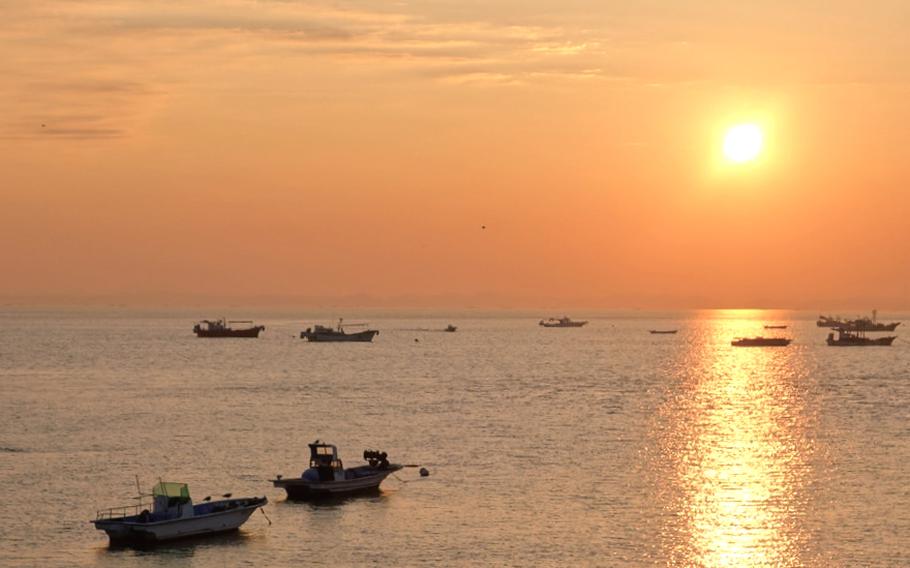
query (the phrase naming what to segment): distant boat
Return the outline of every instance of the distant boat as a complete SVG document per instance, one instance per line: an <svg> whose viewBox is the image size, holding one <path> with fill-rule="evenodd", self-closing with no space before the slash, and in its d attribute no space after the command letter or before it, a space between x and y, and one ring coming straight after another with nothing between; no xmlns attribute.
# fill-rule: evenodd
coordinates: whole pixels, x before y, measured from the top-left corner
<svg viewBox="0 0 910 568"><path fill-rule="evenodd" d="M374 336L379 334L379 330L368 330L357 332L349 333L344 330L343 318L339 320L336 328L317 325L300 333L300 337L310 342L372 342ZM365 325L363 324L349 324L350 327Z"/></svg>
<svg viewBox="0 0 910 568"><path fill-rule="evenodd" d="M272 482L274 486L285 489L290 500L314 500L328 498L337 498L378 491L381 483L387 476L406 467L388 462L386 451L365 450L363 455L369 464L345 469L338 455L337 446L318 441L308 444L311 453L309 467L299 478L285 478L279 474Z"/></svg>
<svg viewBox="0 0 910 568"><path fill-rule="evenodd" d="M846 322L843 320L841 320L839 316L835 317L820 315L816 323L817 327L821 327L834 328L843 326Z"/></svg>
<svg viewBox="0 0 910 568"><path fill-rule="evenodd" d="M764 329L787 329L789 325L764 325Z"/></svg>
<svg viewBox="0 0 910 568"><path fill-rule="evenodd" d="M872 310L872 318L864 317L848 321L837 327L846 331L865 332L890 332L895 330L900 325L900 321L886 324L877 322L877 310Z"/></svg>
<svg viewBox="0 0 910 568"><path fill-rule="evenodd" d="M833 318L826 316L820 316L817 322L817 327L825 327L857 332L887 332L894 331L900 324L900 322L884 323L877 322L877 310L872 310L872 318L864 317L851 320L847 320L838 318Z"/></svg>
<svg viewBox="0 0 910 568"><path fill-rule="evenodd" d="M830 333L826 339L827 346L890 346L896 338L896 336L890 336L874 338L866 337L864 331L854 332L848 330L838 329L836 338L834 332Z"/></svg>
<svg viewBox="0 0 910 568"><path fill-rule="evenodd" d="M547 320L540 320L539 325L544 327L553 328L558 328L581 327L587 324L589 321L573 321L568 316L564 316L561 318L550 318Z"/></svg>
<svg viewBox="0 0 910 568"><path fill-rule="evenodd" d="M251 324L254 322L247 320L237 320L227 321L224 319L216 320L203 320L195 324L193 330L197 337L214 338L257 338L260 332L264 330L265 326L255 326L238 329L234 329L229 325L238 323L247 324Z"/></svg>
<svg viewBox="0 0 910 568"><path fill-rule="evenodd" d="M678 330L674 329L672 330L649 330L650 335L651 334L676 334Z"/></svg>
<svg viewBox="0 0 910 568"><path fill-rule="evenodd" d="M792 341L792 339L786 338L767 338L759 336L752 338L737 338L731 342L731 346L744 347L782 346L788 346Z"/></svg>
<svg viewBox="0 0 910 568"><path fill-rule="evenodd" d="M454 332L457 330L457 326L451 325L453 324L448 324L446 328L442 331L449 332Z"/></svg>
<svg viewBox="0 0 910 568"><path fill-rule="evenodd" d="M186 483L160 482L152 489L152 503L144 503L141 493L137 504L99 511L93 523L97 529L105 531L112 544L148 544L181 538L208 535L236 530L244 523L255 510L266 505L268 501L266 497L229 498L193 505Z"/></svg>

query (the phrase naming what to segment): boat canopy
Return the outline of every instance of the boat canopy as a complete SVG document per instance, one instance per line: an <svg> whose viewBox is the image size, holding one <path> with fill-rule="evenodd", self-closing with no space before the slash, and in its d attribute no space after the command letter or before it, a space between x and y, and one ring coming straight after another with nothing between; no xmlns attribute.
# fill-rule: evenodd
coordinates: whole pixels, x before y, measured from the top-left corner
<svg viewBox="0 0 910 568"><path fill-rule="evenodd" d="M190 497L187 483L165 482L161 481L153 487L152 493L154 497L162 496L170 498L180 498L189 499Z"/></svg>

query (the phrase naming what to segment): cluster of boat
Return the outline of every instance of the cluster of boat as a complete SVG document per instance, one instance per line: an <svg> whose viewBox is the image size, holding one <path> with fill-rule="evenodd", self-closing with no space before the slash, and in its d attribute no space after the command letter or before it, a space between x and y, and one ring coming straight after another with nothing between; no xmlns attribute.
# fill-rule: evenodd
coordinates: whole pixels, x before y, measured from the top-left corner
<svg viewBox="0 0 910 568"><path fill-rule="evenodd" d="M229 321L223 318L215 320L203 320L195 324L193 330L197 337L210 338L257 338L266 327L260 325L254 326L252 321L246 320L235 320ZM320 325L308 328L300 333L300 338L313 342L372 342L373 338L379 334L378 330L369 329L351 332L346 331L343 319L339 319L337 325L333 327ZM443 331L456 331L455 326L450 325ZM348 324L348 327L361 327L366 324ZM247 327L234 327L233 324L247 324Z"/></svg>
<svg viewBox="0 0 910 568"><path fill-rule="evenodd" d="M268 504L267 496L233 498L229 492L213 502L208 496L200 503L194 503L185 483L159 481L148 495L139 491L137 504L98 511L93 523L97 529L106 532L112 545L147 545L181 538L205 536L238 530L254 512ZM285 489L288 499L310 501L338 498L378 492L381 483L390 475L406 467L419 466L390 463L386 452L366 449L363 454L366 464L346 469L338 455L337 446L317 440L309 445L310 451L309 467L298 477L285 477L279 474L271 481L273 486ZM419 474L425 478L430 473L422 467Z"/></svg>
<svg viewBox="0 0 910 568"><path fill-rule="evenodd" d="M867 337L866 333L887 332L894 331L901 322L883 323L877 321L877 313L874 309L870 318L843 319L839 317L820 316L816 323L818 327L832 328L826 339L827 346L890 346L897 336ZM371 329L348 331L344 327L364 327L366 324L346 324L340 318L335 326L316 325L300 332L300 338L313 342L372 342L373 338L379 334L379 330ZM223 318L215 320L203 320L195 324L193 331L199 337L219 337L256 338L265 327L248 320L239 320L229 321ZM792 342L792 338L755 336L735 338L730 344L737 347L787 346ZM581 328L590 322L583 320L573 320L567 316L558 318L552 317L545 320L540 320L538 325L545 328ZM678 329L650 329L649 334L676 334ZM458 328L450 323L447 327L440 329L422 329L418 331L436 331L455 332ZM763 328L771 330L787 329L788 325L765 324ZM247 324L247 327L232 327L238 324Z"/></svg>
<svg viewBox="0 0 910 568"><path fill-rule="evenodd" d="M902 322L881 323L877 321L877 311L873 309L872 318L865 317L849 320L842 319L838 317L820 316L816 323L818 327L830 328L834 330L827 335L826 342L827 346L890 346L897 336L867 337L867 332L893 332ZM764 337L760 336L751 338L737 338L730 343L734 346L742 347L761 346L788 346L793 340L789 338L777 337ZM786 329L786 325L764 325L765 329Z"/></svg>
<svg viewBox="0 0 910 568"><path fill-rule="evenodd" d="M366 327L363 323L347 324L340 318L335 326L326 326L317 324L300 332L300 338L312 342L372 342L373 338L380 333L379 330L369 329L354 331L349 331L344 328L359 327ZM197 337L210 338L257 338L261 332L265 330L265 326L255 325L249 320L228 320L222 318L214 320L201 320L194 325L193 330ZM539 325L548 328L576 328L585 326L589 321L578 321L565 316L559 318L550 318L546 320L540 320ZM457 327L449 323L445 328L437 329L421 329L415 331L434 331L455 332ZM245 327L235 327L235 324L245 324Z"/></svg>

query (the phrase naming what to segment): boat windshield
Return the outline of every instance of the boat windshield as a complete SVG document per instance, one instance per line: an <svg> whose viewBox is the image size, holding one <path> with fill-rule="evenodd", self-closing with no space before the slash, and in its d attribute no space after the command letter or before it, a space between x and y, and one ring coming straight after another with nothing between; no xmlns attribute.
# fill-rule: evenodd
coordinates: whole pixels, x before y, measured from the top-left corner
<svg viewBox="0 0 910 568"><path fill-rule="evenodd" d="M153 496L178 497L189 499L189 494L188 487L185 483L167 482L160 482L152 489Z"/></svg>

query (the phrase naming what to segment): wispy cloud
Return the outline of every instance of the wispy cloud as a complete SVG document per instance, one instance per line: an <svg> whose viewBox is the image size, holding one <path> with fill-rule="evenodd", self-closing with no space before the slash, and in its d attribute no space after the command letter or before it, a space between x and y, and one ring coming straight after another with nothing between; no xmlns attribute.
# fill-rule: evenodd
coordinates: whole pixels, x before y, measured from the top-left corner
<svg viewBox="0 0 910 568"><path fill-rule="evenodd" d="M501 24L485 21L435 19L425 14L385 9L344 8L335 3L268 0L206 0L190 3L165 0L124 1L102 0L36 0L14 3L0 31L0 48L20 56L0 65L0 101L15 112L1 127L3 137L56 137L72 139L112 138L128 135L135 118L158 94L194 83L194 71L224 66L238 73L278 58L290 66L343 64L348 72L375 73L377 66L392 64L398 81L408 74L415 80L428 77L447 85L511 85L546 80L561 74L571 77L592 77L602 40L555 26Z"/></svg>
<svg viewBox="0 0 910 568"><path fill-rule="evenodd" d="M698 2L655 12L654 6L619 10L607 5L589 15L590 6L575 4L558 11L531 0L523 11L450 2L422 4L313 0L7 0L0 27L0 102L7 111L0 121L0 135L48 137L51 130L34 131L36 122L71 120L65 128L84 139L125 136L162 102L164 93L180 94L216 88L255 91L258 82L245 78L266 73L317 76L323 88L343 90L352 77L403 84L425 81L452 89L507 88L549 83L575 85L580 81L636 81L643 86L688 84L720 77L732 82L756 77L769 81L857 81L857 73L834 65L816 64L803 33L786 33L785 25L762 10L746 33L737 35L747 15L742 9L728 6L714 13ZM889 63L900 55L889 55L868 62L852 61L850 69L865 69L862 81L893 81L897 67ZM776 30L779 47L758 41L764 28ZM829 17L831 29L842 29L840 20ZM774 59L775 49L792 55L785 59ZM741 50L737 56L728 55L720 46ZM285 88L292 92L300 84L288 81ZM80 124L74 116L96 117Z"/></svg>

